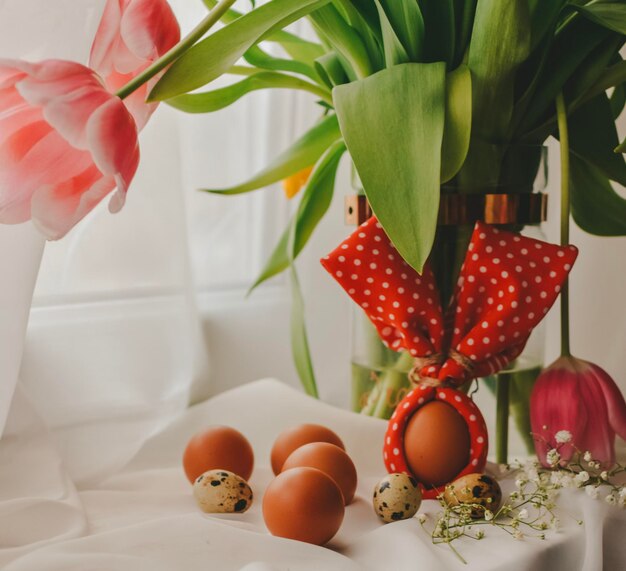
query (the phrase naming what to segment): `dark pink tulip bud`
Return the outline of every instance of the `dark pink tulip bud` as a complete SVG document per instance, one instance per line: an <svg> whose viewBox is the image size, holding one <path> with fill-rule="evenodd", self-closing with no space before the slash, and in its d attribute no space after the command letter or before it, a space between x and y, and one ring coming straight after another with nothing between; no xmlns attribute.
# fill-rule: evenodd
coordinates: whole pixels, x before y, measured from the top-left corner
<svg viewBox="0 0 626 571"><path fill-rule="evenodd" d="M576 449L590 452L593 459L608 467L615 463L615 453L614 446L616 433L626 440L626 402L615 382L603 369L596 365L570 356L562 356L540 374L536 382L530 401L531 426L535 439L536 454L544 466L550 465L546 458L548 451L558 447L562 463L568 462ZM555 437L558 431L568 431L571 435L571 442L564 443Z"/></svg>

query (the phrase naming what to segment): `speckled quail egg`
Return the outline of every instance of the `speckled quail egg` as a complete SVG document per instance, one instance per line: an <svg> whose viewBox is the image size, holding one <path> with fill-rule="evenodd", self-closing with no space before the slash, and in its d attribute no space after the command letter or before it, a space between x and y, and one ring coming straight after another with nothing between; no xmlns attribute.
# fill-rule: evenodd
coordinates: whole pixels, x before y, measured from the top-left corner
<svg viewBox="0 0 626 571"><path fill-rule="evenodd" d="M195 481L193 487L194 496L199 507L206 513L243 513L251 506L253 499L253 493L247 482L234 473L224 470L210 470L199 476Z"/></svg>
<svg viewBox="0 0 626 571"><path fill-rule="evenodd" d="M373 496L373 504L375 512L384 522L388 523L411 518L416 514L421 504L422 499L422 495L416 479L406 474L400 473L392 473L385 477L376 485Z"/></svg>
<svg viewBox="0 0 626 571"><path fill-rule="evenodd" d="M443 498L449 506L456 506L460 504L474 504L477 506L471 510L471 517L476 519L483 518L486 509L494 513L499 509L502 499L502 494L501 489L497 481L489 475L477 473L473 473L460 477L451 484L446 487Z"/></svg>

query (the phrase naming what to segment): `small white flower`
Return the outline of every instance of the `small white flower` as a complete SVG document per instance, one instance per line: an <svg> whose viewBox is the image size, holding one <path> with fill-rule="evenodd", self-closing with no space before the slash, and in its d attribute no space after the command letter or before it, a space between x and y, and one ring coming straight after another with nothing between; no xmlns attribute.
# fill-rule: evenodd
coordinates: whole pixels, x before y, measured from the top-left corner
<svg viewBox="0 0 626 571"><path fill-rule="evenodd" d="M561 472L557 471L553 471L550 475L550 481L552 484L557 485L562 484L562 476Z"/></svg>
<svg viewBox="0 0 626 571"><path fill-rule="evenodd" d="M549 465L549 466L553 467L557 465L559 463L560 459L560 455L556 449L553 449L549 450L546 456L546 460Z"/></svg>
<svg viewBox="0 0 626 571"><path fill-rule="evenodd" d="M589 485L585 486L585 491L587 495L594 499L598 499L598 488L592 485Z"/></svg>
<svg viewBox="0 0 626 571"><path fill-rule="evenodd" d="M605 481L608 481L608 472L606 471L602 471L600 475L601 479Z"/></svg>
<svg viewBox="0 0 626 571"><path fill-rule="evenodd" d="M417 516L417 518L420 523L424 523L425 522L427 518L426 514L422 513L419 513Z"/></svg>
<svg viewBox="0 0 626 571"><path fill-rule="evenodd" d="M586 462L590 462L592 459L591 453L588 451L586 451L583 456L583 457Z"/></svg>
<svg viewBox="0 0 626 571"><path fill-rule="evenodd" d="M476 538L479 539L483 539L485 535L483 531L481 530L479 530L476 535Z"/></svg>
<svg viewBox="0 0 626 571"><path fill-rule="evenodd" d="M485 510L484 514L484 518L486 521L490 521L493 520L494 516L493 512L489 510Z"/></svg>
<svg viewBox="0 0 626 571"><path fill-rule="evenodd" d="M590 478L589 474L585 471L581 471L581 472L577 474L574 478L574 480L577 486L580 487L587 482Z"/></svg>
<svg viewBox="0 0 626 571"><path fill-rule="evenodd" d="M521 488L522 487L526 484L526 480L522 479L523 478L519 478L515 480L515 485L517 488Z"/></svg>
<svg viewBox="0 0 626 571"><path fill-rule="evenodd" d="M528 513L527 509L521 509L518 514L518 518L521 520L526 520L528 517Z"/></svg>
<svg viewBox="0 0 626 571"><path fill-rule="evenodd" d="M557 443L561 443L562 444L571 442L572 438L572 434L567 430L561 430L556 433L555 438Z"/></svg>
<svg viewBox="0 0 626 571"><path fill-rule="evenodd" d="M613 493L609 493L605 498L605 500L608 504L612 505L614 505L617 503L617 499Z"/></svg>
<svg viewBox="0 0 626 571"><path fill-rule="evenodd" d="M562 487L567 488L573 487L574 485L574 479L571 475L567 474L563 474L561 477L561 481L560 482Z"/></svg>
<svg viewBox="0 0 626 571"><path fill-rule="evenodd" d="M517 540L519 540L523 539L524 535L523 534L520 530L515 530L513 533L513 537Z"/></svg>
<svg viewBox="0 0 626 571"><path fill-rule="evenodd" d="M619 490L619 494L620 498L626 498L626 487L622 486Z"/></svg>

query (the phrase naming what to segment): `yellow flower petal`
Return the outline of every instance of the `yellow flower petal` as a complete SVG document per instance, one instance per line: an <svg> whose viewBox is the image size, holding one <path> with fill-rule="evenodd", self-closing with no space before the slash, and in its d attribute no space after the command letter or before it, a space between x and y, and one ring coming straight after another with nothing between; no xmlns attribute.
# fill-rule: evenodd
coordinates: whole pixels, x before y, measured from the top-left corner
<svg viewBox="0 0 626 571"><path fill-rule="evenodd" d="M283 185L283 189L287 199L293 198L307 182L313 169L313 165L305 168L282 181Z"/></svg>

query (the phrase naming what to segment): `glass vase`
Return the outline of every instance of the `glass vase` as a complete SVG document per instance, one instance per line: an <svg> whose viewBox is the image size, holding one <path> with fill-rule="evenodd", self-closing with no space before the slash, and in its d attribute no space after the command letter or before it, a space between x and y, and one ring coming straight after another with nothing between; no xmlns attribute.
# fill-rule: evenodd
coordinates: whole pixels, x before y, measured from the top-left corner
<svg viewBox="0 0 626 571"><path fill-rule="evenodd" d="M437 281L442 302L446 306L450 302L476 219L490 222L486 197L498 195L513 196L533 193L537 195L546 188L547 176L547 148L538 146L503 147L487 145L470 154L462 171L448 184L441 187L441 201L439 223L430 260ZM414 362L407 352L396 352L382 345L374 327L361 309L355 306L352 318L352 409L356 412L385 419L390 417L395 407L410 389L408 374ZM498 374L479 380L478 385L496 394L497 399L495 415L487 415L495 418L495 449L497 462L507 462L508 420L510 414L528 450L532 449L528 411L528 399L535 380L543 364L543 353L545 342L545 328L542 323L533 332L522 354ZM503 218L499 228L519 232L534 238L543 239L538 220L525 219L523 215L513 220ZM353 176L353 187L361 194L358 176ZM492 168L479 168L490 163ZM491 213L497 217L506 213ZM480 208L471 205L479 204Z"/></svg>

